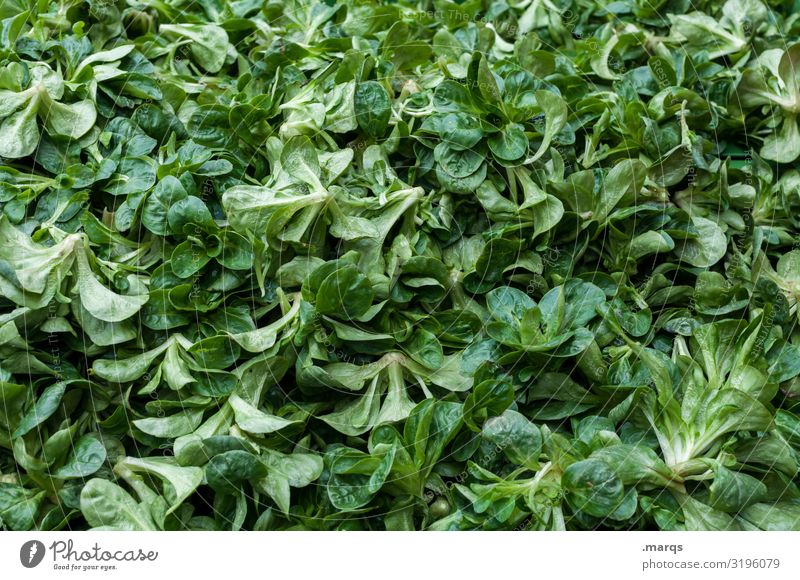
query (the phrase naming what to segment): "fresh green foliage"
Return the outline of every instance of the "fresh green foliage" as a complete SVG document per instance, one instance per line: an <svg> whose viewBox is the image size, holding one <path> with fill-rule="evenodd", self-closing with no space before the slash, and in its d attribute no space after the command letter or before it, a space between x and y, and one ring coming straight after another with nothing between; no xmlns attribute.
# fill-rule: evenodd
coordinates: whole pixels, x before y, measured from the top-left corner
<svg viewBox="0 0 800 580"><path fill-rule="evenodd" d="M504 1L208 0L181 3L150 0L11 0L0 3L0 528L12 530L104 529L125 530L565 530L608 529L714 530L800 530L800 249L800 20L795 3L770 0L659 1L537 0Z"/></svg>

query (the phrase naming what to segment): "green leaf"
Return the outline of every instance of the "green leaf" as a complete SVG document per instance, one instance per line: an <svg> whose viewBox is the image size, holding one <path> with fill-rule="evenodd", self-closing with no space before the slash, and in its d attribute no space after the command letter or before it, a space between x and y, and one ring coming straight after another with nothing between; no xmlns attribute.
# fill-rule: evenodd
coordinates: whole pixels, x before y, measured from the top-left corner
<svg viewBox="0 0 800 580"><path fill-rule="evenodd" d="M516 161L521 159L527 152L529 144L522 127L517 124L510 124L497 133L491 136L488 140L488 145L493 154L499 159L505 161Z"/></svg>
<svg viewBox="0 0 800 580"><path fill-rule="evenodd" d="M25 531L34 529L36 522L36 518L45 495L44 492L36 492L8 482L0 482L0 521L9 529L15 531Z"/></svg>
<svg viewBox="0 0 800 580"><path fill-rule="evenodd" d="M592 459L588 459L572 464L566 469L562 478L562 484L567 492L567 499L574 509L592 516L603 518L608 517L614 519L614 515L626 499L624 487L621 481L610 467L603 461Z"/></svg>
<svg viewBox="0 0 800 580"><path fill-rule="evenodd" d="M198 226L208 232L214 232L217 228L215 222L204 202L200 199L194 196L187 196L172 202L167 212L167 219L170 229L175 233L194 233L191 226Z"/></svg>
<svg viewBox="0 0 800 580"><path fill-rule="evenodd" d="M52 416L58 408L66 391L67 384L64 382L58 382L46 388L38 398L35 403L24 416L15 430L13 434L14 438L21 437L28 433Z"/></svg>
<svg viewBox="0 0 800 580"><path fill-rule="evenodd" d="M319 313L350 319L357 318L367 312L372 303L374 295L368 278L361 274L356 266L349 264L334 271L323 280L317 295L316 308Z"/></svg>
<svg viewBox="0 0 800 580"><path fill-rule="evenodd" d="M66 104L52 101L46 108L45 126L49 134L66 137L72 139L78 139L87 133L95 124L97 113L92 100L85 100L74 103Z"/></svg>
<svg viewBox="0 0 800 580"><path fill-rule="evenodd" d="M107 359L99 359L94 361L92 367L93 373L104 379L120 383L133 381L144 375L155 360L171 346L172 342L167 342L149 351L136 355L123 358Z"/></svg>
<svg viewBox="0 0 800 580"><path fill-rule="evenodd" d="M623 199L635 197L643 185L647 169L641 161L634 159L626 159L616 164L608 173L605 178L600 198L597 203L593 218L602 223Z"/></svg>
<svg viewBox="0 0 800 580"><path fill-rule="evenodd" d="M309 139L304 136L297 136L292 138L285 144L281 153L281 166L294 178L310 186L313 191L326 191L320 180L321 170L316 150Z"/></svg>
<svg viewBox="0 0 800 580"><path fill-rule="evenodd" d="M177 178L168 175L159 181L152 193L147 199L142 210L142 224L153 233L164 236L169 233L167 218L168 212L173 205L187 197L187 193L182 184Z"/></svg>
<svg viewBox="0 0 800 580"><path fill-rule="evenodd" d="M271 451L262 456L268 471L267 476L262 480L255 483L256 487L262 490L270 496L284 513L288 513L290 508L290 487L301 488L309 485L320 477L324 467L322 458L316 455L304 453L294 453L289 455Z"/></svg>
<svg viewBox="0 0 800 580"><path fill-rule="evenodd" d="M482 437L500 449L514 464L525 465L535 470L538 466L538 461L542 446L542 437L538 428L521 414L511 410L506 410L502 415L489 419L483 424Z"/></svg>
<svg viewBox="0 0 800 580"><path fill-rule="evenodd" d="M369 135L375 138L380 137L384 134L388 126L391 112L391 102L385 88L379 83L375 81L368 81L357 84L354 99L354 104L356 119L359 127Z"/></svg>
<svg viewBox="0 0 800 580"><path fill-rule="evenodd" d="M766 531L800 531L800 505L788 502L778 502L776 503L758 503L751 505L740 512L739 515L759 528Z"/></svg>
<svg viewBox="0 0 800 580"><path fill-rule="evenodd" d="M90 480L83 488L80 494L80 509L88 524L95 529L123 531L153 531L157 529L151 515L143 504L138 503L133 497L119 486L107 480L94 478Z"/></svg>
<svg viewBox="0 0 800 580"><path fill-rule="evenodd" d="M57 469L54 473L55 477L63 479L78 478L84 478L95 473L102 467L106 460L107 455L106 448L98 438L92 435L85 435L75 442L73 451L66 464Z"/></svg>
<svg viewBox="0 0 800 580"><path fill-rule="evenodd" d="M36 119L39 105L39 98L31 98L25 108L6 117L0 124L0 157L15 159L25 157L32 154L36 150L40 137Z"/></svg>
<svg viewBox="0 0 800 580"><path fill-rule="evenodd" d="M240 397L234 394L229 399L229 403L234 411L236 424L243 430L255 434L263 434L272 433L280 430L290 425L296 424L298 421L287 420L277 416L266 413L249 404Z"/></svg>
<svg viewBox="0 0 800 580"><path fill-rule="evenodd" d="M328 496L331 502L336 508L346 512L356 510L368 504L380 490L389 475L395 455L395 448L391 447L383 454L379 456L372 456L353 449L339 447L330 453L328 457L330 474L327 486Z"/></svg>
<svg viewBox="0 0 800 580"><path fill-rule="evenodd" d="M203 414L202 410L188 410L171 416L159 417L150 417L133 420L132 424L145 433L154 437L166 439L170 439L191 433L201 424Z"/></svg>
<svg viewBox="0 0 800 580"><path fill-rule="evenodd" d="M370 383L364 395L328 414L318 417L336 430L347 435L356 436L364 433L374 426L377 422L380 411L380 397L378 391L378 375Z"/></svg>
<svg viewBox="0 0 800 580"><path fill-rule="evenodd" d="M132 457L126 457L119 464L134 472L140 472L154 475L170 485L170 501L171 505L166 513L167 515L173 512L188 498L193 494L203 481L203 471L200 467L182 466L176 465L174 459L156 457L143 459Z"/></svg>
<svg viewBox="0 0 800 580"><path fill-rule="evenodd" d="M223 28L214 24L162 24L159 28L160 32L171 35L175 35L187 40L193 58L197 64L210 73L217 73L224 67L229 48L228 36Z"/></svg>
<svg viewBox="0 0 800 580"><path fill-rule="evenodd" d="M738 513L749 505L761 501L767 495L767 488L761 481L747 474L733 471L717 463L714 467L714 480L709 489L709 506L720 511Z"/></svg>
<svg viewBox="0 0 800 580"><path fill-rule="evenodd" d="M709 267L715 264L724 257L727 251L727 240L723 231L714 221L700 217L693 217L692 221L698 232L697 238L686 240L679 253L680 259L696 267Z"/></svg>
<svg viewBox="0 0 800 580"><path fill-rule="evenodd" d="M536 153L525 160L525 164L529 164L534 162L544 155L547 151L551 142L556 135L564 126L567 120L568 112L566 104L561 97L550 92L541 90L535 93L537 103L539 107L543 112L545 116L545 128L542 137L542 141Z"/></svg>
<svg viewBox="0 0 800 580"><path fill-rule="evenodd" d="M114 292L97 280L89 265L85 252L77 251L78 277L77 282L82 304L91 315L100 320L107 322L120 322L129 318L138 312L149 299L149 295L145 294L137 295L121 295Z"/></svg>
<svg viewBox="0 0 800 580"><path fill-rule="evenodd" d="M248 480L261 478L267 475L268 470L265 464L257 457L244 451L232 450L215 456L208 463L205 468L206 482L215 490L222 493L234 493L238 491L240 483Z"/></svg>
<svg viewBox="0 0 800 580"><path fill-rule="evenodd" d="M444 357L442 347L435 335L424 329L420 328L415 331L410 341L404 346L407 353L417 362L430 369L437 369L441 367L444 361Z"/></svg>

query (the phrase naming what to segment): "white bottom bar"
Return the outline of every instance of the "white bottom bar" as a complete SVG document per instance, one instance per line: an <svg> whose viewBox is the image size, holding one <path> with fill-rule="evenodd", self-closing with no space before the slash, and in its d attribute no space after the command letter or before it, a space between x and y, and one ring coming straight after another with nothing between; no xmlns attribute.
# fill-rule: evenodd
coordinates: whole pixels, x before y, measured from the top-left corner
<svg viewBox="0 0 800 580"><path fill-rule="evenodd" d="M226 580L257 578L322 578L332 580L435 578L463 579L540 578L547 574L554 578L653 578L800 579L800 533L778 532L677 533L673 532L443 532L439 533L319 532L4 532L0 534L0 570L3 579L70 578L157 579L179 575L187 580L213 579Z"/></svg>

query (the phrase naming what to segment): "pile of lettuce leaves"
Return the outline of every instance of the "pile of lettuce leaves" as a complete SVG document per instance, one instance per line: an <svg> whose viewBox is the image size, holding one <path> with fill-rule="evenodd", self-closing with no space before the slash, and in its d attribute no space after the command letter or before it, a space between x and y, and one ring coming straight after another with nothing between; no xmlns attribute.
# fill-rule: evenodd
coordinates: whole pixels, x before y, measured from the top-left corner
<svg viewBox="0 0 800 580"><path fill-rule="evenodd" d="M800 530L800 171L800 2L777 0L396 0L4 0L0 6L0 530Z"/></svg>

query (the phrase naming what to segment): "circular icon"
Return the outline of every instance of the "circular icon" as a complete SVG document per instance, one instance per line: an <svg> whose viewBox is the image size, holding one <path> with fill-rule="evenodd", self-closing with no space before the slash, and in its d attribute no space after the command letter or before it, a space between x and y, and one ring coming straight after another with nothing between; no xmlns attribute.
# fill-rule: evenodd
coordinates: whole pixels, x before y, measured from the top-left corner
<svg viewBox="0 0 800 580"><path fill-rule="evenodd" d="M45 547L43 543L37 540L32 540L24 543L20 550L20 560L23 566L27 568L33 568L41 563L45 555Z"/></svg>

